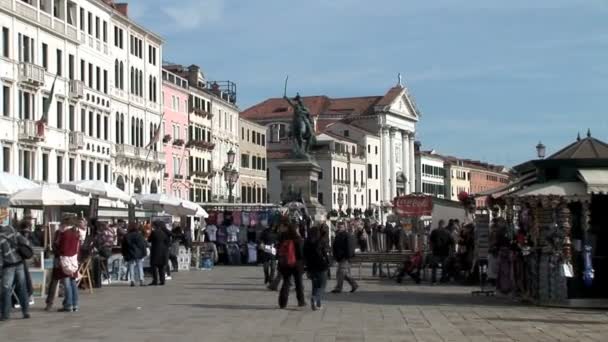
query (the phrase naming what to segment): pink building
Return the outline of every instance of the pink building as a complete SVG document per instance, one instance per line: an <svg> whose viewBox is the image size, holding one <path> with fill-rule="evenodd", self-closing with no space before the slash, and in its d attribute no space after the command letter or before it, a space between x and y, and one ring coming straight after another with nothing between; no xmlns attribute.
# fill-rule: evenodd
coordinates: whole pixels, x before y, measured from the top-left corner
<svg viewBox="0 0 608 342"><path fill-rule="evenodd" d="M188 81L168 71L163 69L162 74L163 81L162 86L162 92L164 116L162 121L161 138L163 143L166 160L166 165L164 177L165 181L165 187L164 192L183 199L189 199L189 195L191 184L188 175L188 163L190 152L187 146L188 140L188 99L189 95L188 90Z"/></svg>

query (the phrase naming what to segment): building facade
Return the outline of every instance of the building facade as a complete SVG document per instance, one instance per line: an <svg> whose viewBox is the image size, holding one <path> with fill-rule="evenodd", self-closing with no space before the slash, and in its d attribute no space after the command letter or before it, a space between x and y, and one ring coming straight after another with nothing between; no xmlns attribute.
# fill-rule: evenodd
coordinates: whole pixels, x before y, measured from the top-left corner
<svg viewBox="0 0 608 342"><path fill-rule="evenodd" d="M354 194L357 193L357 203L361 203L360 194L367 207L378 206L389 206L395 196L412 193L415 187L414 148L415 131L420 115L412 98L405 87L398 85L388 90L383 96L356 97L352 98L329 98L325 96L302 97L303 102L309 109L317 135L328 132L334 137L338 136L348 140L355 140L357 146L355 155L359 158L363 156L363 169L366 188L361 187L361 175L357 176L361 194L355 190L349 197L354 206ZM242 112L241 116L265 126L267 130L269 158L284 158L285 154L281 150L288 151L289 146L287 142L289 126L293 116L293 110L284 99L269 99ZM276 197L273 190L276 183L281 181L273 178L280 175L270 170L271 201ZM349 170L349 176L340 179L354 182L354 170L360 171L358 167L350 169L343 165L339 167ZM323 179L332 175L334 160L328 170L329 164L323 166ZM331 191L323 189L324 198L331 192L331 204L338 187L332 184ZM324 206L328 206L328 199L323 198ZM268 165L274 165L271 159Z"/></svg>
<svg viewBox="0 0 608 342"><path fill-rule="evenodd" d="M445 198L446 194L445 178L446 174L443 158L435 154L434 151L416 151L416 185L415 192L440 198Z"/></svg>
<svg viewBox="0 0 608 342"><path fill-rule="evenodd" d="M166 164L164 176L164 193L170 194L181 199L189 199L191 184L188 167L190 158L189 129L189 110L188 106L189 94L189 89L187 80L180 77L165 70L162 71L162 95L164 111L161 132L164 153L166 158Z"/></svg>
<svg viewBox="0 0 608 342"><path fill-rule="evenodd" d="M266 141L266 131L265 127L241 118L239 119L240 135L239 149L240 151L240 171L241 203L268 203L267 184L267 164Z"/></svg>
<svg viewBox="0 0 608 342"><path fill-rule="evenodd" d="M470 184L472 193L477 194L503 187L511 182L511 177L508 170L500 166L488 165L479 165L476 167L471 167L471 179ZM488 207L488 196L476 197L476 203L477 207L482 208Z"/></svg>
<svg viewBox="0 0 608 342"><path fill-rule="evenodd" d="M239 112L236 102L236 85L228 81L208 81L199 66L191 65L187 67L176 64L166 64L163 69L187 80L189 87L189 99L188 103L189 119L189 143L190 147L189 172L192 186L190 190L190 199L196 203L224 202L228 200L229 192L223 170L228 161L228 152L233 151L237 157L233 166L238 171L240 166L239 135ZM234 185L233 195L237 201L241 201L240 180Z"/></svg>
<svg viewBox="0 0 608 342"><path fill-rule="evenodd" d="M0 76L2 84L2 114L0 118L0 134L3 170L42 182L55 183L85 179L94 179L117 184L128 192L144 192L152 190L161 182L164 159L156 146L152 149L143 149L149 129L160 123L160 108L152 94L159 91L152 81L146 85L143 81L144 75L151 80L161 73L150 62L153 54L159 61L162 55L160 38L128 19L126 5L118 6L109 1L78 0L70 1L32 1L9 0L0 2L0 24L2 28L2 57L0 61ZM123 74L128 75L125 65L140 65L142 72L137 95L122 91L136 84L120 77L120 60L123 66ZM129 54L127 38L137 33L142 37L140 58ZM135 113L138 113L138 132L131 134L131 118L135 123ZM152 54L143 54L144 46L154 50ZM48 108L48 115L43 118L43 108ZM149 98L143 95L149 91Z"/></svg>

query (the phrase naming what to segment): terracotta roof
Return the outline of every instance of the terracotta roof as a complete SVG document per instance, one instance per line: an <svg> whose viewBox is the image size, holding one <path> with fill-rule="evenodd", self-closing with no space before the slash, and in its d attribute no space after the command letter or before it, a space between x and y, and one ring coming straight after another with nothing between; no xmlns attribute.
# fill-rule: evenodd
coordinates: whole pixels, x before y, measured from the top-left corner
<svg viewBox="0 0 608 342"><path fill-rule="evenodd" d="M309 96L301 98L308 108L312 116L317 116L321 118L326 116L328 121L332 117L338 120L345 117L372 114L376 103L382 99L382 96L351 97L349 98L330 98L326 96ZM271 98L249 108L241 112L241 116L253 120L258 120L284 118L289 119L293 114L293 110L285 100L281 98Z"/></svg>
<svg viewBox="0 0 608 342"><path fill-rule="evenodd" d="M398 85L396 86L391 88L377 104L379 106L387 106L391 104L398 96L400 96L404 89L402 86Z"/></svg>
<svg viewBox="0 0 608 342"><path fill-rule="evenodd" d="M575 142L565 147L547 158L548 159L608 159L608 144L592 137L588 131L587 137L583 139L578 138Z"/></svg>

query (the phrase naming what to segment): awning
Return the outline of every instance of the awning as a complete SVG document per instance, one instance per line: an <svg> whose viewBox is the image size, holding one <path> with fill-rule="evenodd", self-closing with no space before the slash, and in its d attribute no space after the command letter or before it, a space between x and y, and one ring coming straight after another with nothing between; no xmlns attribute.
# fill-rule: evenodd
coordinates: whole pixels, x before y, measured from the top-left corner
<svg viewBox="0 0 608 342"><path fill-rule="evenodd" d="M506 194L517 190L524 186L532 183L536 181L536 173L531 173L516 180L515 182L507 184L503 186L474 194L475 197L490 196L493 198L499 198Z"/></svg>
<svg viewBox="0 0 608 342"><path fill-rule="evenodd" d="M608 169L597 168L599 169L579 169L578 172L580 179L586 183L587 187L587 194L608 194Z"/></svg>
<svg viewBox="0 0 608 342"><path fill-rule="evenodd" d="M554 181L543 183L535 184L518 191L511 195L519 197L534 196L551 196L574 197L588 197L586 186L583 182L566 182Z"/></svg>

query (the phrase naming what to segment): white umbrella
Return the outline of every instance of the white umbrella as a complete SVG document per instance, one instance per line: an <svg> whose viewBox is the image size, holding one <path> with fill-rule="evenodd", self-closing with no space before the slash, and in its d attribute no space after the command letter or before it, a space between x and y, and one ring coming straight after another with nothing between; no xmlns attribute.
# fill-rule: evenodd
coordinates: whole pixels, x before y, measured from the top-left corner
<svg viewBox="0 0 608 342"><path fill-rule="evenodd" d="M208 217L208 213L198 204L194 202L186 200L182 200L179 210L177 210L181 212L180 215L194 216L199 217L206 218Z"/></svg>
<svg viewBox="0 0 608 342"><path fill-rule="evenodd" d="M133 198L129 195L115 186L99 180L83 180L60 184L60 187L71 191L92 196L99 196L99 197L111 200L118 200L127 203L133 203Z"/></svg>
<svg viewBox="0 0 608 342"><path fill-rule="evenodd" d="M32 189L28 189L20 191L11 196L9 202L11 206L20 207L36 207L59 206L67 206L74 205L83 200L83 196L77 194L60 188L56 185L50 185L46 184Z"/></svg>
<svg viewBox="0 0 608 342"><path fill-rule="evenodd" d="M140 194L135 196L136 200L139 202L144 209L155 210L161 211L174 212L178 210L181 204L182 200L176 197L170 195L164 194Z"/></svg>
<svg viewBox="0 0 608 342"><path fill-rule="evenodd" d="M7 195L9 196L19 191L27 189L32 189L40 186L36 183L23 177L13 174L4 172L0 172L0 195Z"/></svg>

